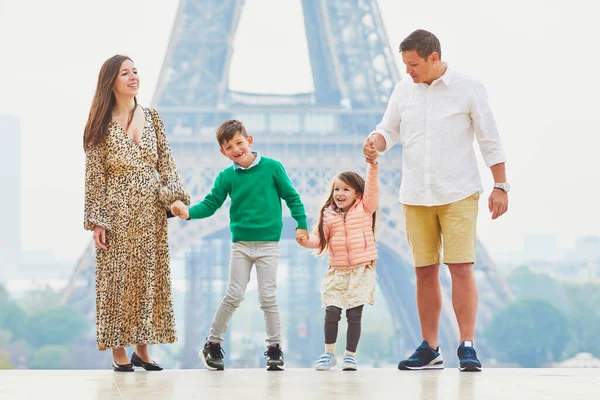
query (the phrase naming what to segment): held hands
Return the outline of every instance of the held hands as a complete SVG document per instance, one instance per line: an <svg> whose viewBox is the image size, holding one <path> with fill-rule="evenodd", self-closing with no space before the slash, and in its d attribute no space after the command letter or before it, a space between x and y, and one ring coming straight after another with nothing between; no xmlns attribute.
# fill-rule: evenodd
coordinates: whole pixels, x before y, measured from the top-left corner
<svg viewBox="0 0 600 400"><path fill-rule="evenodd" d="M296 232L296 240L301 246L305 246L308 242L309 238L309 234L307 230L303 229L297 229Z"/></svg>
<svg viewBox="0 0 600 400"><path fill-rule="evenodd" d="M190 219L189 218L189 212L188 208L182 201L178 200L174 201L169 208L172 214L184 220Z"/></svg>
<svg viewBox="0 0 600 400"><path fill-rule="evenodd" d="M94 228L93 233L93 237L96 247L103 250L107 249L106 234L106 229L100 225L96 225Z"/></svg>
<svg viewBox="0 0 600 400"><path fill-rule="evenodd" d="M375 164L377 158L379 154L377 150L377 144L375 136L368 136L365 140L363 147L363 151L365 158L366 163Z"/></svg>
<svg viewBox="0 0 600 400"><path fill-rule="evenodd" d="M493 189L488 200L489 213L492 213L492 220L495 220L506 212L508 208L508 194L502 190L498 189Z"/></svg>

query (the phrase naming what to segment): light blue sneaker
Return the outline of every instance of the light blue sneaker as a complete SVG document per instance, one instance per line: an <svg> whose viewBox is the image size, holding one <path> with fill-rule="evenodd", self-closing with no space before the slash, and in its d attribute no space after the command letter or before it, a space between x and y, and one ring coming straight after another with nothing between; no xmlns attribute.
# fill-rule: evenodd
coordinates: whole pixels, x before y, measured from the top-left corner
<svg viewBox="0 0 600 400"><path fill-rule="evenodd" d="M356 359L352 356L350 355L346 355L343 360L343 371L356 371L357 369Z"/></svg>
<svg viewBox="0 0 600 400"><path fill-rule="evenodd" d="M315 369L319 371L327 371L337 364L336 358L334 354L327 352L326 352L320 356L315 365Z"/></svg>

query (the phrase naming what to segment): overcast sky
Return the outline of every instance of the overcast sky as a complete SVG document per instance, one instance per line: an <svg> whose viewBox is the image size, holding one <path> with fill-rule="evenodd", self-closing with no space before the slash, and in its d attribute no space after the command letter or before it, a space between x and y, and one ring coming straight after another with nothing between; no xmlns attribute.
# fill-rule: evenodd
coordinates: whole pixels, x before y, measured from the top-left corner
<svg viewBox="0 0 600 400"><path fill-rule="evenodd" d="M600 32L590 1L522 0L487 1L483 0L425 1L379 0L391 47L395 50L402 39L417 27L436 32L442 43L443 57L451 66L482 81L487 88L508 157L507 170L512 188L509 213L499 220L491 221L482 200L479 221L479 236L493 254L522 249L523 233L556 233L561 247L571 246L576 236L600 234L600 211L598 205L600 174L597 164L600 145L598 119L600 85L596 76L600 58L596 47ZM22 126L21 168L22 224L21 237L23 250L51 250L60 259L77 259L91 237L82 228L84 177L84 155L81 148L83 130L101 62L115 53L129 54L134 60L142 76L140 101L147 106L151 101L177 8L178 0L110 0L96 1L74 0L0 0L0 113L19 116ZM247 0L236 41L230 85L233 90L291 93L313 89L299 0ZM487 198L493 181L489 170L481 169Z"/></svg>

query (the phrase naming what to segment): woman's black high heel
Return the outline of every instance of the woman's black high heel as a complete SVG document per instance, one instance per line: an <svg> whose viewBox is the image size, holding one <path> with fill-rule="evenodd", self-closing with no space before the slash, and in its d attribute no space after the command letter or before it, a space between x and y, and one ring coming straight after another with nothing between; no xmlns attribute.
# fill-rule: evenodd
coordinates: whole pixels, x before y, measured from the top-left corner
<svg viewBox="0 0 600 400"><path fill-rule="evenodd" d="M159 365L154 362L149 362L151 363L144 362L134 351L131 358L131 363L135 366L144 368L147 371L160 371L164 369Z"/></svg>

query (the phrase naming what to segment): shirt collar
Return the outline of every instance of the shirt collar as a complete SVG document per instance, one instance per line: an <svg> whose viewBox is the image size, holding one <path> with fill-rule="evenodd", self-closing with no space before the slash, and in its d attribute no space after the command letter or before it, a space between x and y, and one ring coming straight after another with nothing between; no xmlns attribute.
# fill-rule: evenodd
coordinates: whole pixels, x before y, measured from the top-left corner
<svg viewBox="0 0 600 400"><path fill-rule="evenodd" d="M251 168L255 166L260 162L261 158L260 154L259 153L255 151L251 151L251 153L255 155L257 157L255 159L249 167L247 168L242 167L242 166L235 162L233 164L234 169L239 170L239 169L244 170L246 170Z"/></svg>
<svg viewBox="0 0 600 400"><path fill-rule="evenodd" d="M448 63L444 63L446 66L446 70L442 76L432 82L432 85L439 81L443 82L447 87L448 87L452 78L454 74L454 71L446 64ZM422 83L418 85L420 85L429 86L425 83Z"/></svg>
<svg viewBox="0 0 600 400"><path fill-rule="evenodd" d="M446 69L445 73L438 79L440 80L447 86L449 86L451 80L454 73L452 69L446 64Z"/></svg>

